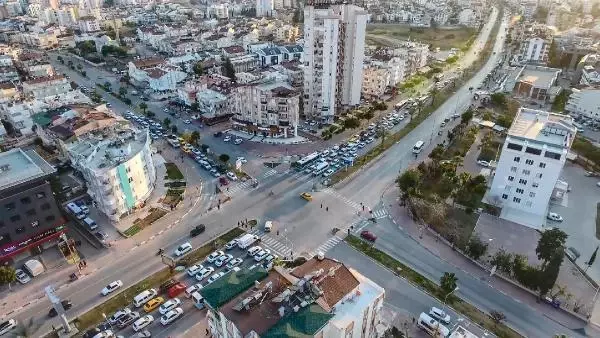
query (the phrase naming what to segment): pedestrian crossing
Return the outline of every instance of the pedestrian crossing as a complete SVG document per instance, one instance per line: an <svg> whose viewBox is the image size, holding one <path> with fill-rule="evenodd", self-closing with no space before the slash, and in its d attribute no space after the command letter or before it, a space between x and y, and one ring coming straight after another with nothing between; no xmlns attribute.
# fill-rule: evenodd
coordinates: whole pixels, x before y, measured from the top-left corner
<svg viewBox="0 0 600 338"><path fill-rule="evenodd" d="M346 197L335 190L331 188L326 188L321 191L335 197L340 200L344 202L347 205L354 209L361 211L363 210L363 206L357 202L351 200Z"/></svg>
<svg viewBox="0 0 600 338"><path fill-rule="evenodd" d="M376 219L379 219L383 218L388 217L388 215L387 210L383 209L377 209L379 210L374 210L372 214Z"/></svg>
<svg viewBox="0 0 600 338"><path fill-rule="evenodd" d="M241 182L233 186L227 187L222 187L222 191L229 196L233 196L238 192L242 190L253 190L253 181L254 180L250 179L243 182ZM268 178L278 173L275 169L271 169L257 177L256 179L259 183L259 184Z"/></svg>
<svg viewBox="0 0 600 338"><path fill-rule="evenodd" d="M251 234L253 234L259 237L261 242L261 246L265 247L282 258L291 255L293 249L272 236L272 235L268 234L263 231L258 229L255 229L248 232Z"/></svg>
<svg viewBox="0 0 600 338"><path fill-rule="evenodd" d="M343 240L344 239L340 237L336 235L335 235L323 243L316 249L315 248L314 253L309 256L315 256L313 255L320 252L325 253L337 245L337 244Z"/></svg>

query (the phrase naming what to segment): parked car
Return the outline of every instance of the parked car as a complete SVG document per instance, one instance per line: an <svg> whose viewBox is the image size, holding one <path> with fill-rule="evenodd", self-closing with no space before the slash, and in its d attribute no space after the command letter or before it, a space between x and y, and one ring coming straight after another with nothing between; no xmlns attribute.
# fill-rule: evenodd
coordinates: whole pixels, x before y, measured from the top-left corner
<svg viewBox="0 0 600 338"><path fill-rule="evenodd" d="M20 269L16 269L15 272L16 278L21 284L25 284L31 281L31 277L22 270Z"/></svg>
<svg viewBox="0 0 600 338"><path fill-rule="evenodd" d="M127 317L132 311L128 308L124 308L117 311L111 316L108 319L108 320L111 325L116 325L123 317L124 319L126 315Z"/></svg>
<svg viewBox="0 0 600 338"><path fill-rule="evenodd" d="M195 275L204 268L201 264L196 264L191 266L186 269L187 274L191 277Z"/></svg>
<svg viewBox="0 0 600 338"><path fill-rule="evenodd" d="M174 254L176 257L180 257L184 255L192 250L192 245L188 242L181 244L174 252Z"/></svg>
<svg viewBox="0 0 600 338"><path fill-rule="evenodd" d="M225 273L224 271L220 271L215 273L207 280L206 285L208 285L214 282L220 278L224 275L225 275Z"/></svg>
<svg viewBox="0 0 600 338"><path fill-rule="evenodd" d="M372 242L376 241L377 237L377 236L369 231L365 230L360 233L360 235L361 237L367 240Z"/></svg>
<svg viewBox="0 0 600 338"><path fill-rule="evenodd" d="M132 327L135 332L137 332L141 330L152 323L154 321L154 317L151 315L145 315L135 321Z"/></svg>
<svg viewBox="0 0 600 338"><path fill-rule="evenodd" d="M103 296L105 296L113 292L119 288L123 286L123 282L121 280L117 280L104 287L101 292Z"/></svg>
<svg viewBox="0 0 600 338"><path fill-rule="evenodd" d="M216 261L219 257L224 255L224 252L220 250L212 253L207 257L207 262L212 263Z"/></svg>
<svg viewBox="0 0 600 338"><path fill-rule="evenodd" d="M1 324L0 322L0 336L5 334L9 332L17 326L17 321L14 319L9 319L5 321L4 320Z"/></svg>
<svg viewBox="0 0 600 338"><path fill-rule="evenodd" d="M139 312L132 311L132 312L127 315L126 315L117 322L117 327L121 329L122 329L131 324L139 318L140 316Z"/></svg>
<svg viewBox="0 0 600 338"><path fill-rule="evenodd" d="M236 258L228 262L225 269L230 270L239 265L243 262L243 259L241 258Z"/></svg>
<svg viewBox="0 0 600 338"><path fill-rule="evenodd" d="M145 304L143 308L146 313L152 312L154 310L164 303L165 299L162 297L157 297L150 300Z"/></svg>
<svg viewBox="0 0 600 338"><path fill-rule="evenodd" d="M233 181L237 181L238 178L237 177L233 172L227 172L226 175L229 179Z"/></svg>
<svg viewBox="0 0 600 338"><path fill-rule="evenodd" d="M239 239L233 239L225 245L225 249L227 250L231 250L237 246L238 240Z"/></svg>
<svg viewBox="0 0 600 338"><path fill-rule="evenodd" d="M233 256L230 254L226 254L219 257L215 260L215 265L218 267L220 267L227 263L233 259Z"/></svg>
<svg viewBox="0 0 600 338"><path fill-rule="evenodd" d="M450 316L440 309L436 307L432 307L429 312L429 315L440 322L444 324L449 324L451 320Z"/></svg>
<svg viewBox="0 0 600 338"><path fill-rule="evenodd" d="M223 140L225 142L227 142L231 141L231 136L225 136Z"/></svg>
<svg viewBox="0 0 600 338"><path fill-rule="evenodd" d="M203 279L207 277L214 272L214 268L212 267L205 267L205 268L198 272L195 277L198 281L202 281Z"/></svg>
<svg viewBox="0 0 600 338"><path fill-rule="evenodd" d="M563 220L562 216L561 216L558 214L553 212L549 212L551 213L548 213L547 218L550 220L558 222L562 222Z"/></svg>
<svg viewBox="0 0 600 338"><path fill-rule="evenodd" d="M237 138L238 139L235 139L234 143L235 145L239 145L244 142L243 141L241 138Z"/></svg>
<svg viewBox="0 0 600 338"><path fill-rule="evenodd" d="M171 323L181 316L183 313L183 311L181 307L177 307L164 314L160 319L161 325L165 326Z"/></svg>

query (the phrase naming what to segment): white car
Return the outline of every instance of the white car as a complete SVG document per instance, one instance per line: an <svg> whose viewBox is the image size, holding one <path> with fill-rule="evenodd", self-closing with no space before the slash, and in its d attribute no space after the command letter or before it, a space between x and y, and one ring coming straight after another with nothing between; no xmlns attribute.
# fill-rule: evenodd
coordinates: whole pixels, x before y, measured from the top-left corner
<svg viewBox="0 0 600 338"><path fill-rule="evenodd" d="M238 242L238 239L234 239L232 240L225 245L225 249L227 250L230 250L236 247Z"/></svg>
<svg viewBox="0 0 600 338"><path fill-rule="evenodd" d="M225 142L227 142L231 141L231 136L225 136L223 140Z"/></svg>
<svg viewBox="0 0 600 338"><path fill-rule="evenodd" d="M450 316L440 309L436 307L432 307L429 312L429 315L433 318L444 324L449 324L451 320Z"/></svg>
<svg viewBox="0 0 600 338"><path fill-rule="evenodd" d="M26 274L23 270L19 269L16 269L15 272L16 278L21 284L25 284L32 280L31 279L30 276Z"/></svg>
<svg viewBox="0 0 600 338"><path fill-rule="evenodd" d="M244 164L248 162L246 158L245 160L245 157L239 157L238 156L237 161L239 161Z"/></svg>
<svg viewBox="0 0 600 338"><path fill-rule="evenodd" d="M187 119L182 122L185 124L191 124L191 121Z"/></svg>
<svg viewBox="0 0 600 338"><path fill-rule="evenodd" d="M160 319L161 324L165 326L171 323L181 316L183 313L183 309L180 307L176 307L178 308L173 309L162 316Z"/></svg>
<svg viewBox="0 0 600 338"><path fill-rule="evenodd" d="M105 296L113 292L123 286L123 282L121 280L117 280L104 287L101 292L103 296Z"/></svg>
<svg viewBox="0 0 600 338"><path fill-rule="evenodd" d="M186 269L187 274L191 277L195 275L204 268L201 264L196 264L191 266Z"/></svg>
<svg viewBox="0 0 600 338"><path fill-rule="evenodd" d="M195 278L199 281L201 281L208 276L214 272L214 268L212 267L206 267L197 273Z"/></svg>
<svg viewBox="0 0 600 338"><path fill-rule="evenodd" d="M202 289L203 289L203 285L201 283L197 283L195 284L190 286L186 289L185 294L187 298L191 298L192 294Z"/></svg>
<svg viewBox="0 0 600 338"><path fill-rule="evenodd" d="M177 307L180 306L181 302L182 301L178 298L173 298L164 303L159 307L159 313L163 315L167 313Z"/></svg>
<svg viewBox="0 0 600 338"><path fill-rule="evenodd" d="M558 222L562 222L563 220L562 216L561 216L558 214L553 212L549 212L551 213L548 213L547 218L550 220Z"/></svg>
<svg viewBox="0 0 600 338"><path fill-rule="evenodd" d="M192 245L188 242L186 242L178 247L174 252L174 255L177 257L183 256L184 255L192 250Z"/></svg>
<svg viewBox="0 0 600 338"><path fill-rule="evenodd" d="M220 250L212 253L207 257L207 262L212 263L216 261L219 257L224 255L224 252Z"/></svg>
<svg viewBox="0 0 600 338"><path fill-rule="evenodd" d="M489 167L490 165L491 164L487 161L483 160L477 160L477 164L485 167Z"/></svg>
<svg viewBox="0 0 600 338"><path fill-rule="evenodd" d="M270 255L270 250L266 249L263 249L254 256L254 260L258 262L262 261L264 259L268 256Z"/></svg>
<svg viewBox="0 0 600 338"><path fill-rule="evenodd" d="M111 325L116 325L120 319L127 315L128 315L132 312L129 308L125 308L120 310L119 310L112 315L108 320Z"/></svg>
<svg viewBox="0 0 600 338"><path fill-rule="evenodd" d="M0 335L3 335L9 332L17 326L17 321L14 319L9 319L0 323Z"/></svg>
<svg viewBox="0 0 600 338"><path fill-rule="evenodd" d="M321 175L324 177L328 177L332 175L335 171L332 169L328 169Z"/></svg>
<svg viewBox="0 0 600 338"><path fill-rule="evenodd" d="M243 141L241 138L237 138L238 139L235 139L234 143L235 145L239 145L244 142Z"/></svg>
<svg viewBox="0 0 600 338"><path fill-rule="evenodd" d="M231 180L233 181L237 181L238 178L237 177L233 172L227 172L226 176Z"/></svg>
<svg viewBox="0 0 600 338"><path fill-rule="evenodd" d="M241 258L236 258L227 263L226 268L226 269L230 270L239 265L243 262L243 259Z"/></svg>
<svg viewBox="0 0 600 338"><path fill-rule="evenodd" d="M215 265L218 267L220 267L227 263L233 259L233 257L231 254L228 254L221 256L215 261Z"/></svg>
<svg viewBox="0 0 600 338"><path fill-rule="evenodd" d="M154 319L152 315L145 315L134 322L132 327L135 332L137 332L141 330L152 323Z"/></svg>
<svg viewBox="0 0 600 338"><path fill-rule="evenodd" d="M214 274L207 280L206 285L208 285L214 282L220 278L224 275L225 275L225 272L221 271Z"/></svg>

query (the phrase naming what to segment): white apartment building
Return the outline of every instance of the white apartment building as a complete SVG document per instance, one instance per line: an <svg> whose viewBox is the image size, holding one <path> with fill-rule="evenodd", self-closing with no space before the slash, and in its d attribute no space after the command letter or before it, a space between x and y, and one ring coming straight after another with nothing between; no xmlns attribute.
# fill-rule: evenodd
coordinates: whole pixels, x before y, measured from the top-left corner
<svg viewBox="0 0 600 338"><path fill-rule="evenodd" d="M520 61L524 62L535 63L544 63L548 62L550 48L551 42L541 38L537 37L531 37L533 38L526 39L521 42L519 57Z"/></svg>
<svg viewBox="0 0 600 338"><path fill-rule="evenodd" d="M290 138L298 135L299 107L300 93L284 82L271 82L255 85L242 86L235 88L229 104L231 111L235 114L232 118L232 129L255 135L261 135L266 137L279 138Z"/></svg>
<svg viewBox="0 0 600 338"><path fill-rule="evenodd" d="M304 9L304 109L307 118L318 120L327 124L333 123L336 112L345 106L359 105L361 92L361 82L363 67L366 24L368 19L368 14L363 8L353 5L347 5L313 6L309 3Z"/></svg>
<svg viewBox="0 0 600 338"><path fill-rule="evenodd" d="M271 16L273 15L274 7L274 1L272 0L256 0L256 17L264 17Z"/></svg>
<svg viewBox="0 0 600 338"><path fill-rule="evenodd" d="M347 267L342 262L322 257L311 259L290 271L277 266L269 272L262 266L229 273L200 291L208 308L208 328L214 338L269 337L360 338L377 336L376 326L379 322L385 294L384 289L355 270Z"/></svg>
<svg viewBox="0 0 600 338"><path fill-rule="evenodd" d="M16 131L17 131L22 135L30 135L34 133L33 128L34 123L31 116L33 112L27 103L13 104L10 102L0 105L0 117L10 123Z"/></svg>
<svg viewBox="0 0 600 338"><path fill-rule="evenodd" d="M50 76L37 78L23 82L23 93L26 95L31 95L37 99L42 99L49 96L54 96L58 95L63 94L72 90L72 88L68 80L62 75L56 75Z"/></svg>
<svg viewBox="0 0 600 338"><path fill-rule="evenodd" d="M150 147L151 140L147 129L142 131L135 129L127 122L120 121L111 127L79 136L76 140L67 145L67 152L73 166L82 173L88 188L88 194L96 203L98 208L113 222L119 222L121 217L130 213L145 202L155 187L156 179L156 173Z"/></svg>
<svg viewBox="0 0 600 338"><path fill-rule="evenodd" d="M587 118L596 120L596 121L600 120L600 89L586 88L588 89L579 89L573 88L570 96L564 109L571 114L575 114L583 116Z"/></svg>
<svg viewBox="0 0 600 338"><path fill-rule="evenodd" d="M363 96L367 98L380 99L385 93L387 87L390 83L391 74L388 69L378 66L370 65L366 65L363 70L362 87L361 91Z"/></svg>
<svg viewBox="0 0 600 338"><path fill-rule="evenodd" d="M497 166L491 188L487 197L487 201L502 208L500 217L504 219L530 227L540 229L544 226L549 202L577 130L573 125L573 120L570 116L525 108L520 108L508 132Z"/></svg>

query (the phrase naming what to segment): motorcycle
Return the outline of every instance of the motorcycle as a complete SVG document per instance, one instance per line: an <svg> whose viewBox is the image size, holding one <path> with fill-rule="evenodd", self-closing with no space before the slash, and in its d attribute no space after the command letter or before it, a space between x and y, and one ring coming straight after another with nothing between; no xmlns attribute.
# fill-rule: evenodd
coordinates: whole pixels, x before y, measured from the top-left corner
<svg viewBox="0 0 600 338"><path fill-rule="evenodd" d="M156 255L159 256L163 254L164 252L165 251L161 248L162 249L159 249Z"/></svg>
<svg viewBox="0 0 600 338"><path fill-rule="evenodd" d="M76 273L72 273L70 276L70 281L72 282L78 280L78 275Z"/></svg>

